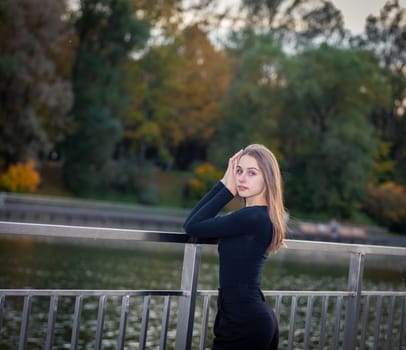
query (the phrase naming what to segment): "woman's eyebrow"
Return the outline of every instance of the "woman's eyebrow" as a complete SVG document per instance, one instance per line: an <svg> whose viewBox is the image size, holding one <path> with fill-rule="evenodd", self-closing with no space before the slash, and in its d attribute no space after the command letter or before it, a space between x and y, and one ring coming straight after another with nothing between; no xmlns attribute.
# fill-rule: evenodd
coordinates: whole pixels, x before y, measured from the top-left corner
<svg viewBox="0 0 406 350"><path fill-rule="evenodd" d="M259 169L255 167L249 167L246 169L251 170L257 170L258 172ZM237 165L238 168L243 168L239 165Z"/></svg>

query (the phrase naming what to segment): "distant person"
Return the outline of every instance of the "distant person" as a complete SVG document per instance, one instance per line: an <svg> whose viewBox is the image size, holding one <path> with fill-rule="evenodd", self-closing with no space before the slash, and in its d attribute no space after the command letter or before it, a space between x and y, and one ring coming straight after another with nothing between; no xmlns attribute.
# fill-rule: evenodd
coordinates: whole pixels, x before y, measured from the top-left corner
<svg viewBox="0 0 406 350"><path fill-rule="evenodd" d="M186 220L184 226L186 233L195 237L212 237L219 238L218 248L220 260L218 308L214 326L214 338L212 350L277 350L279 339L279 327L274 313L268 305L260 288L264 264L269 252L275 252L284 244L285 230L285 217L280 170L276 159L272 152L262 145L253 144L238 152L229 159L228 166L223 178L199 201ZM237 195L243 199L244 207L227 215L216 216L223 207Z"/></svg>
<svg viewBox="0 0 406 350"><path fill-rule="evenodd" d="M332 237L333 238L337 239L338 238L340 233L339 231L339 229L340 231L338 222L334 219L333 219L330 224L330 233Z"/></svg>

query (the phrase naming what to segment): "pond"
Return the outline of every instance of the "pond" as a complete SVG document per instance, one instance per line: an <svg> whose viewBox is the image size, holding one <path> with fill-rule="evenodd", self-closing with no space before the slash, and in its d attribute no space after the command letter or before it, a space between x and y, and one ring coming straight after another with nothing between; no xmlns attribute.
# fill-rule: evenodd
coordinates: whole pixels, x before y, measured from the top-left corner
<svg viewBox="0 0 406 350"><path fill-rule="evenodd" d="M179 244L132 243L78 240L74 241L67 240L0 237L0 287L4 289L20 289L24 288L41 289L179 289L180 285L183 257L183 246ZM345 291L347 287L347 280L349 257L334 253L291 251L287 249L269 257L264 271L262 289L267 290L318 290ZM387 290L402 291L406 290L406 257L378 257L366 256L363 286L365 290ZM11 300L10 305L6 305L4 325L0 332L0 349L14 349L18 341L19 329L18 318L21 314L22 300ZM215 290L218 286L218 264L216 247L204 245L199 278L199 289ZM74 300L63 302L59 309L67 315L61 315L56 331L54 348L59 349L70 348L71 319ZM84 308L84 327L78 348L89 349L93 348L95 323L97 316L97 299L88 302ZM33 330L29 341L33 348L42 348L39 343L45 329L49 301L33 304L33 324L38 323L37 331ZM159 343L160 311L163 301L156 297L152 301L148 348L155 349ZM106 321L103 349L116 348L115 339L119 315L119 311L116 320ZM135 311L128 334L139 332L139 319L142 312L142 300L133 302ZM174 341L173 325L176 321L176 300L172 304L171 320L172 324L168 336L168 349L172 348ZM113 300L109 306L111 315L116 313L120 306L120 300ZM129 335L127 343L129 349L136 348L138 337ZM210 322L213 322L216 301L212 299L212 309ZM195 333L199 333L197 321Z"/></svg>

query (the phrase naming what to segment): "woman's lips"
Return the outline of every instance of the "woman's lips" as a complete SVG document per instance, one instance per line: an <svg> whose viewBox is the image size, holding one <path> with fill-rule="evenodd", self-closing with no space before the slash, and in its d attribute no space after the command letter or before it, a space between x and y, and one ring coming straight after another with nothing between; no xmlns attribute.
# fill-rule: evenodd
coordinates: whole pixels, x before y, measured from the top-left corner
<svg viewBox="0 0 406 350"><path fill-rule="evenodd" d="M239 191L246 191L248 188L244 186L239 186L237 187Z"/></svg>

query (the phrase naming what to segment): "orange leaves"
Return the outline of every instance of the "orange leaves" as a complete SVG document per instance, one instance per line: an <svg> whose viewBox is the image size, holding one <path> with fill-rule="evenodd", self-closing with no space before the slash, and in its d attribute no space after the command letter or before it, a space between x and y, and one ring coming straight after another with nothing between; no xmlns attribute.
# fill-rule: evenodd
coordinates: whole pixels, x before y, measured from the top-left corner
<svg viewBox="0 0 406 350"><path fill-rule="evenodd" d="M188 199L196 200L200 198L221 178L222 172L217 169L209 162L205 162L194 169L194 177L188 180L187 184L187 188L186 192Z"/></svg>
<svg viewBox="0 0 406 350"><path fill-rule="evenodd" d="M13 192L34 192L37 188L40 183L40 177L39 173L35 169L35 162L31 159L24 163L19 163L10 165L8 169L5 173L0 176L0 187L8 191Z"/></svg>
<svg viewBox="0 0 406 350"><path fill-rule="evenodd" d="M172 143L176 144L190 140L200 140L201 143L208 144L211 140L221 121L221 115L220 104L226 93L229 85L230 77L227 60L224 53L215 49L208 39L205 33L197 26L194 26L185 30L183 44L181 48L179 60L183 63L178 72L177 77L178 89L176 92L176 98L173 99L175 114L171 119L170 132Z"/></svg>
<svg viewBox="0 0 406 350"><path fill-rule="evenodd" d="M368 185L368 200L366 209L369 214L379 222L387 226L396 231L401 231L406 229L406 189L404 186L388 181L378 186Z"/></svg>

